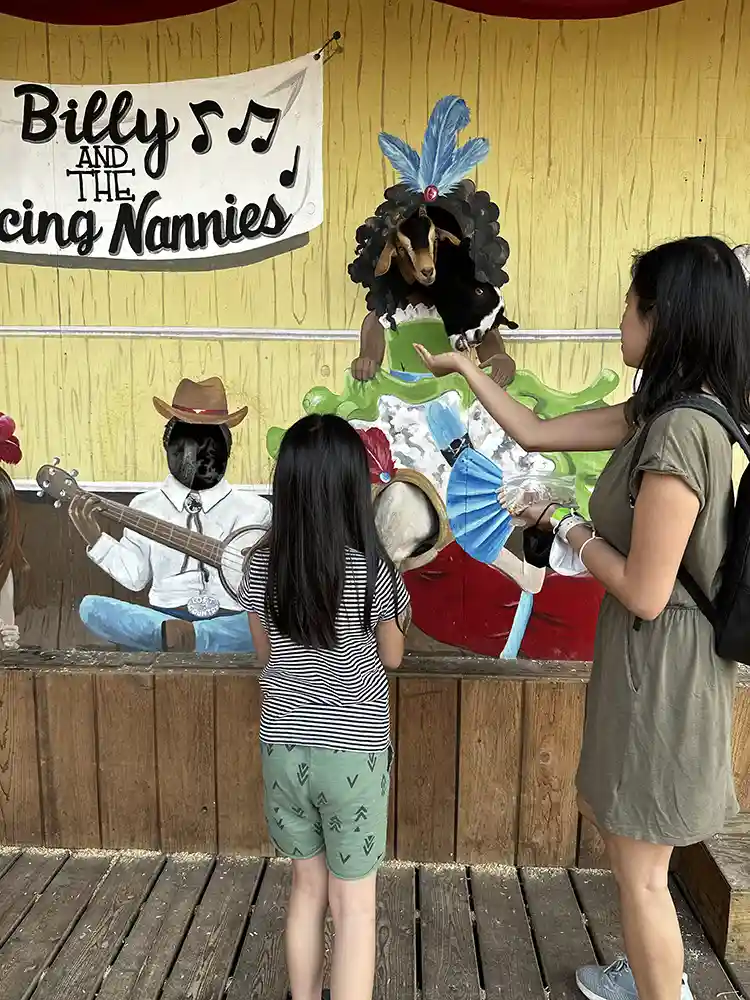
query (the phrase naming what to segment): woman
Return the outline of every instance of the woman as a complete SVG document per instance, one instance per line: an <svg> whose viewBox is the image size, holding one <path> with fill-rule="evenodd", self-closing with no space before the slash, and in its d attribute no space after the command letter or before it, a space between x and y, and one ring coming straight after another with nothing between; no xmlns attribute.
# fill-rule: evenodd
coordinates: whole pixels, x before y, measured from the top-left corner
<svg viewBox="0 0 750 1000"><path fill-rule="evenodd" d="M681 562L711 598L718 590L733 504L731 442L720 424L709 415L688 408L671 410L652 422L631 482L629 472L641 429L653 415L683 394L712 393L741 425L750 424L750 299L741 265L727 245L711 237L695 237L666 244L636 258L621 326L623 361L642 373L636 392L626 404L570 414L543 422L458 354L421 355L434 374L460 371L497 422L529 452L614 450L589 502L593 525L552 506L527 508L524 519L555 531L607 590L600 613L577 784L580 810L602 833L618 886L627 957L607 968L589 967L578 971L578 986L590 1000L678 1000L692 997L683 970L683 946L667 880L672 849L698 842L718 831L737 809L731 766L731 734L735 665L717 658L712 629L676 578ZM633 509L628 501L631 488L636 495Z"/></svg>

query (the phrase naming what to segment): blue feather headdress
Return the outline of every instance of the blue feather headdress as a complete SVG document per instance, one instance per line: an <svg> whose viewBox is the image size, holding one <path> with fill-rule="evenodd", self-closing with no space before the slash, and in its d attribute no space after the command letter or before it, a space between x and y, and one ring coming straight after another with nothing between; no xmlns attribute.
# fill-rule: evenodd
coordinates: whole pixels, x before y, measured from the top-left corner
<svg viewBox="0 0 750 1000"><path fill-rule="evenodd" d="M439 100L432 111L425 133L421 155L403 140L390 134L380 133L379 142L381 150L400 176L402 182L410 193L421 194L427 202L435 201L438 196L450 193L470 171L485 159L489 151L489 142L483 138L472 139L458 148L458 133L470 123L470 112L465 100L455 96L448 96Z"/></svg>

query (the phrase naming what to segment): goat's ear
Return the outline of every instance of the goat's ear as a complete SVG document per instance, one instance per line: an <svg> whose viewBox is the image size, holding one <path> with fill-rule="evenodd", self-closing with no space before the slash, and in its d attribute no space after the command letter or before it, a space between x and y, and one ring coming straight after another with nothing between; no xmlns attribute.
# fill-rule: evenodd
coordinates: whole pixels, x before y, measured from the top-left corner
<svg viewBox="0 0 750 1000"><path fill-rule="evenodd" d="M374 273L375 277L379 277L385 275L390 269L396 249L392 241L389 239L382 251L376 265Z"/></svg>
<svg viewBox="0 0 750 1000"><path fill-rule="evenodd" d="M461 244L461 240L453 234L445 230L437 228L436 234L438 241L447 241L451 243L455 246L459 246Z"/></svg>

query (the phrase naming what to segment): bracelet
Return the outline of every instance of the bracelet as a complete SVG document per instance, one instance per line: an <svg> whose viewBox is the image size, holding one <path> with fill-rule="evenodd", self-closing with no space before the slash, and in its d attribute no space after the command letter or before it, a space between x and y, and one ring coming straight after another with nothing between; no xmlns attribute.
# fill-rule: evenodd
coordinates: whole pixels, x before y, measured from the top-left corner
<svg viewBox="0 0 750 1000"><path fill-rule="evenodd" d="M559 537L562 542L567 543L569 532L576 526L589 524L581 516L576 513L571 513L560 521L557 527L555 534Z"/></svg>
<svg viewBox="0 0 750 1000"><path fill-rule="evenodd" d="M578 557L583 563L583 554L585 549L587 545L593 541L601 538L601 536L598 536L595 531L594 531L590 537L584 540L578 552Z"/></svg>

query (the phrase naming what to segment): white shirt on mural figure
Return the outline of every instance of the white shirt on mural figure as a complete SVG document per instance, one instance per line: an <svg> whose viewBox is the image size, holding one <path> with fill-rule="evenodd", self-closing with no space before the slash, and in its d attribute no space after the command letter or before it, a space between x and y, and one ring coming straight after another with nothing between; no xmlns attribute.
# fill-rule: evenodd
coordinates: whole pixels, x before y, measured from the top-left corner
<svg viewBox="0 0 750 1000"><path fill-rule="evenodd" d="M205 582L197 559L185 557L183 553L148 539L126 528L120 541L105 533L87 551L90 559L125 588L136 592L145 589L150 583L149 602L154 608L183 608L191 598L203 594L215 598L224 610L238 611L242 610L223 587L216 568L205 566L209 579ZM222 541L239 528L253 526L267 527L270 523L271 507L269 501L252 493L238 490L223 480L212 488L195 492L202 504L201 518L203 534ZM161 486L137 495L129 506L182 528L188 528L188 513L185 509L185 502L191 491L170 475Z"/></svg>

